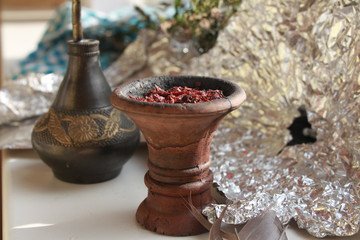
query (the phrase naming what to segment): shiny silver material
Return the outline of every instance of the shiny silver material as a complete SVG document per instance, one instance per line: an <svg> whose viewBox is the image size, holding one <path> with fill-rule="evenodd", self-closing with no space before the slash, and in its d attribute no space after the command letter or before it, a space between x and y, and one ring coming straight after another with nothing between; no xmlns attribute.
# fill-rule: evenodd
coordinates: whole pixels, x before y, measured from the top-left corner
<svg viewBox="0 0 360 240"><path fill-rule="evenodd" d="M63 76L52 74L38 74L34 73L13 81L9 81L5 82L4 87L0 89L0 148L6 148L10 149L15 148L31 148L31 133L35 120L41 115L47 111L51 104L62 80Z"/></svg>
<svg viewBox="0 0 360 240"><path fill-rule="evenodd" d="M212 152L214 179L231 203L223 221L230 223L243 223L270 207L275 210L280 220L285 224L293 217L300 228L304 228L311 234L317 237L323 237L327 235L345 236L352 235L359 231L360 219L360 150L360 110L360 60L358 56L360 47L359 1L340 1L256 0L254 1L243 1L236 15L232 17L227 27L219 36L217 45L206 54L197 59L191 67L190 73L232 79L245 89L248 94L248 100L235 112L223 122L213 141ZM291 138L288 128L299 114L300 106L305 109L317 141L312 144L285 146ZM214 205L213 209L219 214L225 205ZM205 209L206 214L212 217L210 209Z"/></svg>
<svg viewBox="0 0 360 240"><path fill-rule="evenodd" d="M0 89L0 125L37 116L47 111L54 97L54 93L58 88L63 77L52 73L47 75L41 74L30 74L25 77L14 81L9 81L5 82L4 87Z"/></svg>

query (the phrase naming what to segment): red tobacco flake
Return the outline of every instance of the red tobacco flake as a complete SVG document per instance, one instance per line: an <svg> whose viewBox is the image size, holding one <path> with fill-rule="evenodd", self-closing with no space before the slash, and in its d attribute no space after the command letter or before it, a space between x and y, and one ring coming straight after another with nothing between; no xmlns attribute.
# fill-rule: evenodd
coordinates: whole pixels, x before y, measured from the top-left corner
<svg viewBox="0 0 360 240"><path fill-rule="evenodd" d="M141 101L148 102L174 103L194 103L205 102L214 100L224 98L224 93L220 90L201 90L193 88L178 86L173 87L165 91L161 88L159 86L155 86L155 89L145 94L144 93L144 97L134 97L129 94L129 98Z"/></svg>
<svg viewBox="0 0 360 240"><path fill-rule="evenodd" d="M232 179L234 176L235 175L231 173L227 173L226 177L229 179Z"/></svg>

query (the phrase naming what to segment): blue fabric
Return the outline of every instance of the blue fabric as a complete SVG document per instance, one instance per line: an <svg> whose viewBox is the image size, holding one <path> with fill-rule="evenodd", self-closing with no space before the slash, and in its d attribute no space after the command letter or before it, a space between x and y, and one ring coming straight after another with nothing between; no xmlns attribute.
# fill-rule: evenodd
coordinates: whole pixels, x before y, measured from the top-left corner
<svg viewBox="0 0 360 240"><path fill-rule="evenodd" d="M82 7L81 16L84 38L93 39L98 39L100 42L100 61L103 68L107 68L121 53L125 45L129 43L135 39L137 34L137 30L147 26L144 17L140 14L132 7L128 7L116 10L110 13L99 12L94 10ZM56 10L55 15L48 23L47 29L39 43L37 49L20 62L20 72L14 78L24 75L30 72L45 73L52 73L65 74L68 59L67 52L67 41L72 39L72 10L71 2L67 2L62 5ZM148 14L153 22L157 21L157 14L158 9L147 7L144 11ZM172 16L174 12L173 9L167 9L164 16Z"/></svg>

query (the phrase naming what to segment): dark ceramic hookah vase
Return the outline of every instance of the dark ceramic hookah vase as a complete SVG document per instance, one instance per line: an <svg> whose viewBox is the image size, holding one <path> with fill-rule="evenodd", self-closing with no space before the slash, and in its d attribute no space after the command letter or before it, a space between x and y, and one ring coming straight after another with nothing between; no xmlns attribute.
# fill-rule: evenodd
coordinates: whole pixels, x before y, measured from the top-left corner
<svg viewBox="0 0 360 240"><path fill-rule="evenodd" d="M105 181L116 177L120 172L124 163L131 157L139 142L139 131L135 124L124 114L112 106L110 102L111 89L105 78L99 63L99 41L88 39L79 39L68 42L68 49L69 59L67 72L58 91L57 95L49 111L38 120L32 132L32 141L33 147L43 161L51 168L58 179L68 182L77 183L95 183Z"/></svg>

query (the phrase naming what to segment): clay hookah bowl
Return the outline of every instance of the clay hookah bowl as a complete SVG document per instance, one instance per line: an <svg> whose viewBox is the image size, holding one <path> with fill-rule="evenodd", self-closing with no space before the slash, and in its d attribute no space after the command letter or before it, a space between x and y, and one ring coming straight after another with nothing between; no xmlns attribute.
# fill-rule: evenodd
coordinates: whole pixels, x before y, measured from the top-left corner
<svg viewBox="0 0 360 240"><path fill-rule="evenodd" d="M124 112L135 122L142 132L146 140L148 148L148 165L149 169L145 176L145 183L148 189L148 196L139 206L136 215L137 221L148 230L167 235L178 236L195 235L207 231L194 217L185 202L191 200L193 205L200 211L203 207L212 202L211 191L213 175L210 169L210 144L215 130L222 119L230 112L239 107L246 97L245 93L238 85L225 80L207 77L189 76L162 76L143 79L125 83L114 90L111 97L111 101L114 107ZM168 89L174 86L184 86L203 89L218 89L223 91L225 98L208 102L176 104L143 102L129 97L140 97L154 89L156 85L164 89Z"/></svg>

